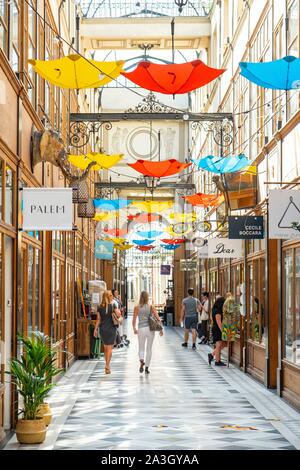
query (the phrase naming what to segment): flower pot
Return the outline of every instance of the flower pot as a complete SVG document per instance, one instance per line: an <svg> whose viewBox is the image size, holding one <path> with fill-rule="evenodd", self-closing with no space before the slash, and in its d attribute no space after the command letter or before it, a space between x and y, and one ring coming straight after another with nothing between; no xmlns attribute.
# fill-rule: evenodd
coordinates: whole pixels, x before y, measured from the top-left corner
<svg viewBox="0 0 300 470"><path fill-rule="evenodd" d="M16 434L18 442L22 444L38 444L44 442L46 435L46 426L43 418L32 420L26 420L22 419L18 421L16 428Z"/></svg>
<svg viewBox="0 0 300 470"><path fill-rule="evenodd" d="M44 418L45 425L47 426L51 423L52 419L52 411L49 404L48 403L44 403L39 406L37 417L40 418Z"/></svg>

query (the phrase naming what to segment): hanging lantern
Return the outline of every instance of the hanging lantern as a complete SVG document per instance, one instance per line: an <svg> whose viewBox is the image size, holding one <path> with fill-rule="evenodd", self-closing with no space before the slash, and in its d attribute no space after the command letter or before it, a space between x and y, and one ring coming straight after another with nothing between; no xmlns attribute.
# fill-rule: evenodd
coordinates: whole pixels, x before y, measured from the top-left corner
<svg viewBox="0 0 300 470"><path fill-rule="evenodd" d="M78 206L78 217L85 218L94 218L96 212L93 200L90 196L87 203L79 203Z"/></svg>
<svg viewBox="0 0 300 470"><path fill-rule="evenodd" d="M178 6L179 12L180 13L182 13L183 9L183 6L186 6L188 1L189 0L174 0L176 5Z"/></svg>
<svg viewBox="0 0 300 470"><path fill-rule="evenodd" d="M87 182L83 180L81 181L76 180L70 183L70 188L71 186L73 190L72 195L72 202L75 203L87 203L89 198L89 194Z"/></svg>

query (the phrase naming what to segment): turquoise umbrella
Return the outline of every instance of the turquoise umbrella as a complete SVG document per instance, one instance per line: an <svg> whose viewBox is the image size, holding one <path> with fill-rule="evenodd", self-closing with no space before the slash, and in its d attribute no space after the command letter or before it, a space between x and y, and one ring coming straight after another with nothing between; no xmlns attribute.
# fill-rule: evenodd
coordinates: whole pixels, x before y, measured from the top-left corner
<svg viewBox="0 0 300 470"><path fill-rule="evenodd" d="M154 240L145 239L147 240L132 240L132 242L139 246L144 246L151 245L156 240L152 239Z"/></svg>
<svg viewBox="0 0 300 470"><path fill-rule="evenodd" d="M126 207L132 203L132 200L122 199L110 199L112 200L106 199L97 198L93 200L95 205L96 209L103 211L114 211L119 210Z"/></svg>
<svg viewBox="0 0 300 470"><path fill-rule="evenodd" d="M233 173L241 170L251 165L251 161L247 159L247 157L243 154L236 156L220 157L211 155L206 157L199 160L193 160L194 164L200 169L206 170L215 173L223 174L228 173Z"/></svg>
<svg viewBox="0 0 300 470"><path fill-rule="evenodd" d="M175 250L181 246L181 244L171 245L166 244L162 244L161 247L165 249L170 251L174 251Z"/></svg>
<svg viewBox="0 0 300 470"><path fill-rule="evenodd" d="M146 239L150 239L154 238L154 239L162 235L165 232L159 231L138 231L140 232L136 232L136 236L137 235L141 237Z"/></svg>

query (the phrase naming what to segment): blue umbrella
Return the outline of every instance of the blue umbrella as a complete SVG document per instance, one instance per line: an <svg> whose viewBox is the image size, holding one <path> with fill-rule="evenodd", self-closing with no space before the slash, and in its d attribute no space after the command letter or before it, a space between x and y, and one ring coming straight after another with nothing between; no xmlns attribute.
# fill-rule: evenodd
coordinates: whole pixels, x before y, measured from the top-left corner
<svg viewBox="0 0 300 470"><path fill-rule="evenodd" d="M192 160L198 168L206 170L215 173L223 174L226 173L233 173L241 170L251 165L251 161L247 159L245 155L242 154L237 156L222 157L214 156L208 156L199 160Z"/></svg>
<svg viewBox="0 0 300 470"><path fill-rule="evenodd" d="M138 231L140 232L136 232L136 236L137 235L143 238L149 239L156 238L162 235L164 233L161 231Z"/></svg>
<svg viewBox="0 0 300 470"><path fill-rule="evenodd" d="M103 199L97 198L93 200L95 205L96 209L100 209L102 211L114 211L119 210L126 207L132 203L132 200L122 199L114 199L108 200L110 199Z"/></svg>
<svg viewBox="0 0 300 470"><path fill-rule="evenodd" d="M156 240L151 240L147 239L145 240L133 240L131 241L137 245L142 246L152 245L151 244Z"/></svg>
<svg viewBox="0 0 300 470"><path fill-rule="evenodd" d="M287 56L281 59L269 62L264 62L252 63L242 62L240 63L241 75L250 81L262 87L277 90L285 90L300 89L300 59L293 56Z"/></svg>
<svg viewBox="0 0 300 470"><path fill-rule="evenodd" d="M168 245L162 244L161 246L165 249L170 251L174 251L175 250L181 246L181 244L172 245Z"/></svg>

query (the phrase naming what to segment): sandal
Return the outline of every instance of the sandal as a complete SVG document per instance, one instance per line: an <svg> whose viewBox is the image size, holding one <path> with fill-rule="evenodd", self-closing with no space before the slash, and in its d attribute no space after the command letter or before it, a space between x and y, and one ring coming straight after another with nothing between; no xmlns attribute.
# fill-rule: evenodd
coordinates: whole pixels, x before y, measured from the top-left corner
<svg viewBox="0 0 300 470"><path fill-rule="evenodd" d="M139 372L142 373L143 373L144 369L145 362L142 360L140 360L140 367Z"/></svg>
<svg viewBox="0 0 300 470"><path fill-rule="evenodd" d="M109 367L105 367L105 374L111 374L111 371Z"/></svg>

